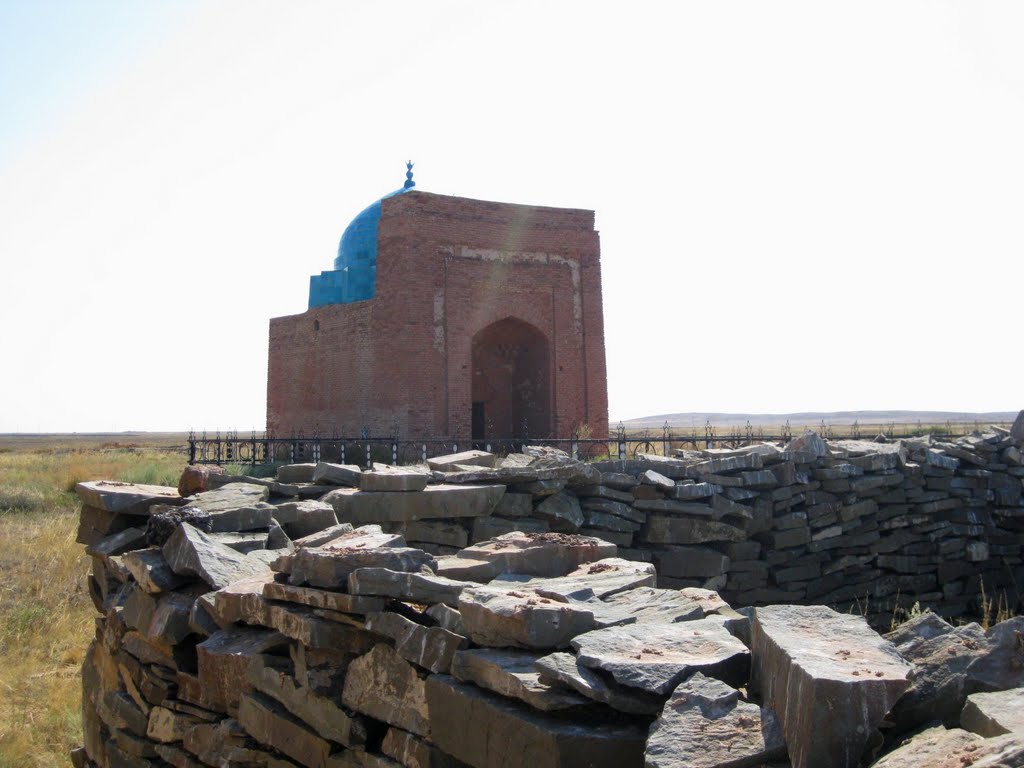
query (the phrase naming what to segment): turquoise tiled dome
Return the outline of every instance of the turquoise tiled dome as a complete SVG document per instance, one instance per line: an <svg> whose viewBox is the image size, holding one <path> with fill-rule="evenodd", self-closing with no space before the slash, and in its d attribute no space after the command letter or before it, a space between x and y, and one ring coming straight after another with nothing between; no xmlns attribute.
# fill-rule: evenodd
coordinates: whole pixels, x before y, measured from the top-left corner
<svg viewBox="0 0 1024 768"><path fill-rule="evenodd" d="M358 214L346 228L341 238L333 269L310 277L309 308L333 304L354 302L372 298L375 293L378 227L382 209L382 200L412 190L416 184L412 179L412 162L407 164L406 182L403 187L377 200Z"/></svg>

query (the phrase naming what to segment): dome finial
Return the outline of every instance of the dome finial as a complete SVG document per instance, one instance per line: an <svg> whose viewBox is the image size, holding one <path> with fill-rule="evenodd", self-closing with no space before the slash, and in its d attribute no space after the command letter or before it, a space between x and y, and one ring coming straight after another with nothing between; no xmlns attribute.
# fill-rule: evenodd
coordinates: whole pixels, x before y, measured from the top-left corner
<svg viewBox="0 0 1024 768"><path fill-rule="evenodd" d="M413 171L412 171L414 164L412 161L407 161L407 165L406 180L404 184L404 189L409 189L416 186L413 180Z"/></svg>

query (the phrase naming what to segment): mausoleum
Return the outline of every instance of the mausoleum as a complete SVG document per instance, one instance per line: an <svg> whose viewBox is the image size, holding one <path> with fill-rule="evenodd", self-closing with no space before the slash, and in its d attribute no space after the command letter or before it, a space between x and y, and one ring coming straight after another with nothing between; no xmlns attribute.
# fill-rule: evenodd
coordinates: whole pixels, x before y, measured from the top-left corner
<svg viewBox="0 0 1024 768"><path fill-rule="evenodd" d="M405 439L450 438L461 440L564 436L585 425L595 437L606 435L608 418L599 243L592 211L497 203L417 191L410 162L404 187L373 202L353 219L343 233L332 269L311 277L307 312L270 320L268 375L267 428L273 435L320 434L395 436Z"/></svg>

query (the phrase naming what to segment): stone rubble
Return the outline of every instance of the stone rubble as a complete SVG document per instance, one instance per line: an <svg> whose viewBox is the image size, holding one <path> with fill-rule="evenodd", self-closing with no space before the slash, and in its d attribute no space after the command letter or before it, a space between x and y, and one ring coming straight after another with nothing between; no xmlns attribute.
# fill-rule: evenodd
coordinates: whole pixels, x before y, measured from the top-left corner
<svg viewBox="0 0 1024 768"><path fill-rule="evenodd" d="M990 627L952 626L928 611L882 638L868 624L887 627L907 599L956 618L970 610L981 580L994 595L1004 571L1020 571L1024 521L1020 440L998 432L940 444L927 439L881 444L801 436L790 444L586 465L546 448L503 459L478 452L440 459L415 471L322 464L290 465L269 481L189 471L177 489L97 482L78 485L82 508L79 536L93 562L88 587L100 618L83 664L83 747L71 754L74 765L219 767L462 766L680 766L1024 765L1024 618ZM861 616L848 613L866 596Z"/></svg>

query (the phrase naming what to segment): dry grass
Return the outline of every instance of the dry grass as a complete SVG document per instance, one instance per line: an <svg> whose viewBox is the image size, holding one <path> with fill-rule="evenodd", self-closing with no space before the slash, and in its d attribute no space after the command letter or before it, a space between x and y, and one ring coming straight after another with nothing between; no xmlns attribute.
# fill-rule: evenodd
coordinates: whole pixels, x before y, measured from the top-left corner
<svg viewBox="0 0 1024 768"><path fill-rule="evenodd" d="M174 485L186 461L178 440L133 438L133 445L112 445L109 441L81 438L6 438L0 438L0 705L0 768L49 767L68 764L68 751L81 743L79 666L92 634L95 612L84 583L91 564L76 541L78 503L72 488L80 480L109 479Z"/></svg>

